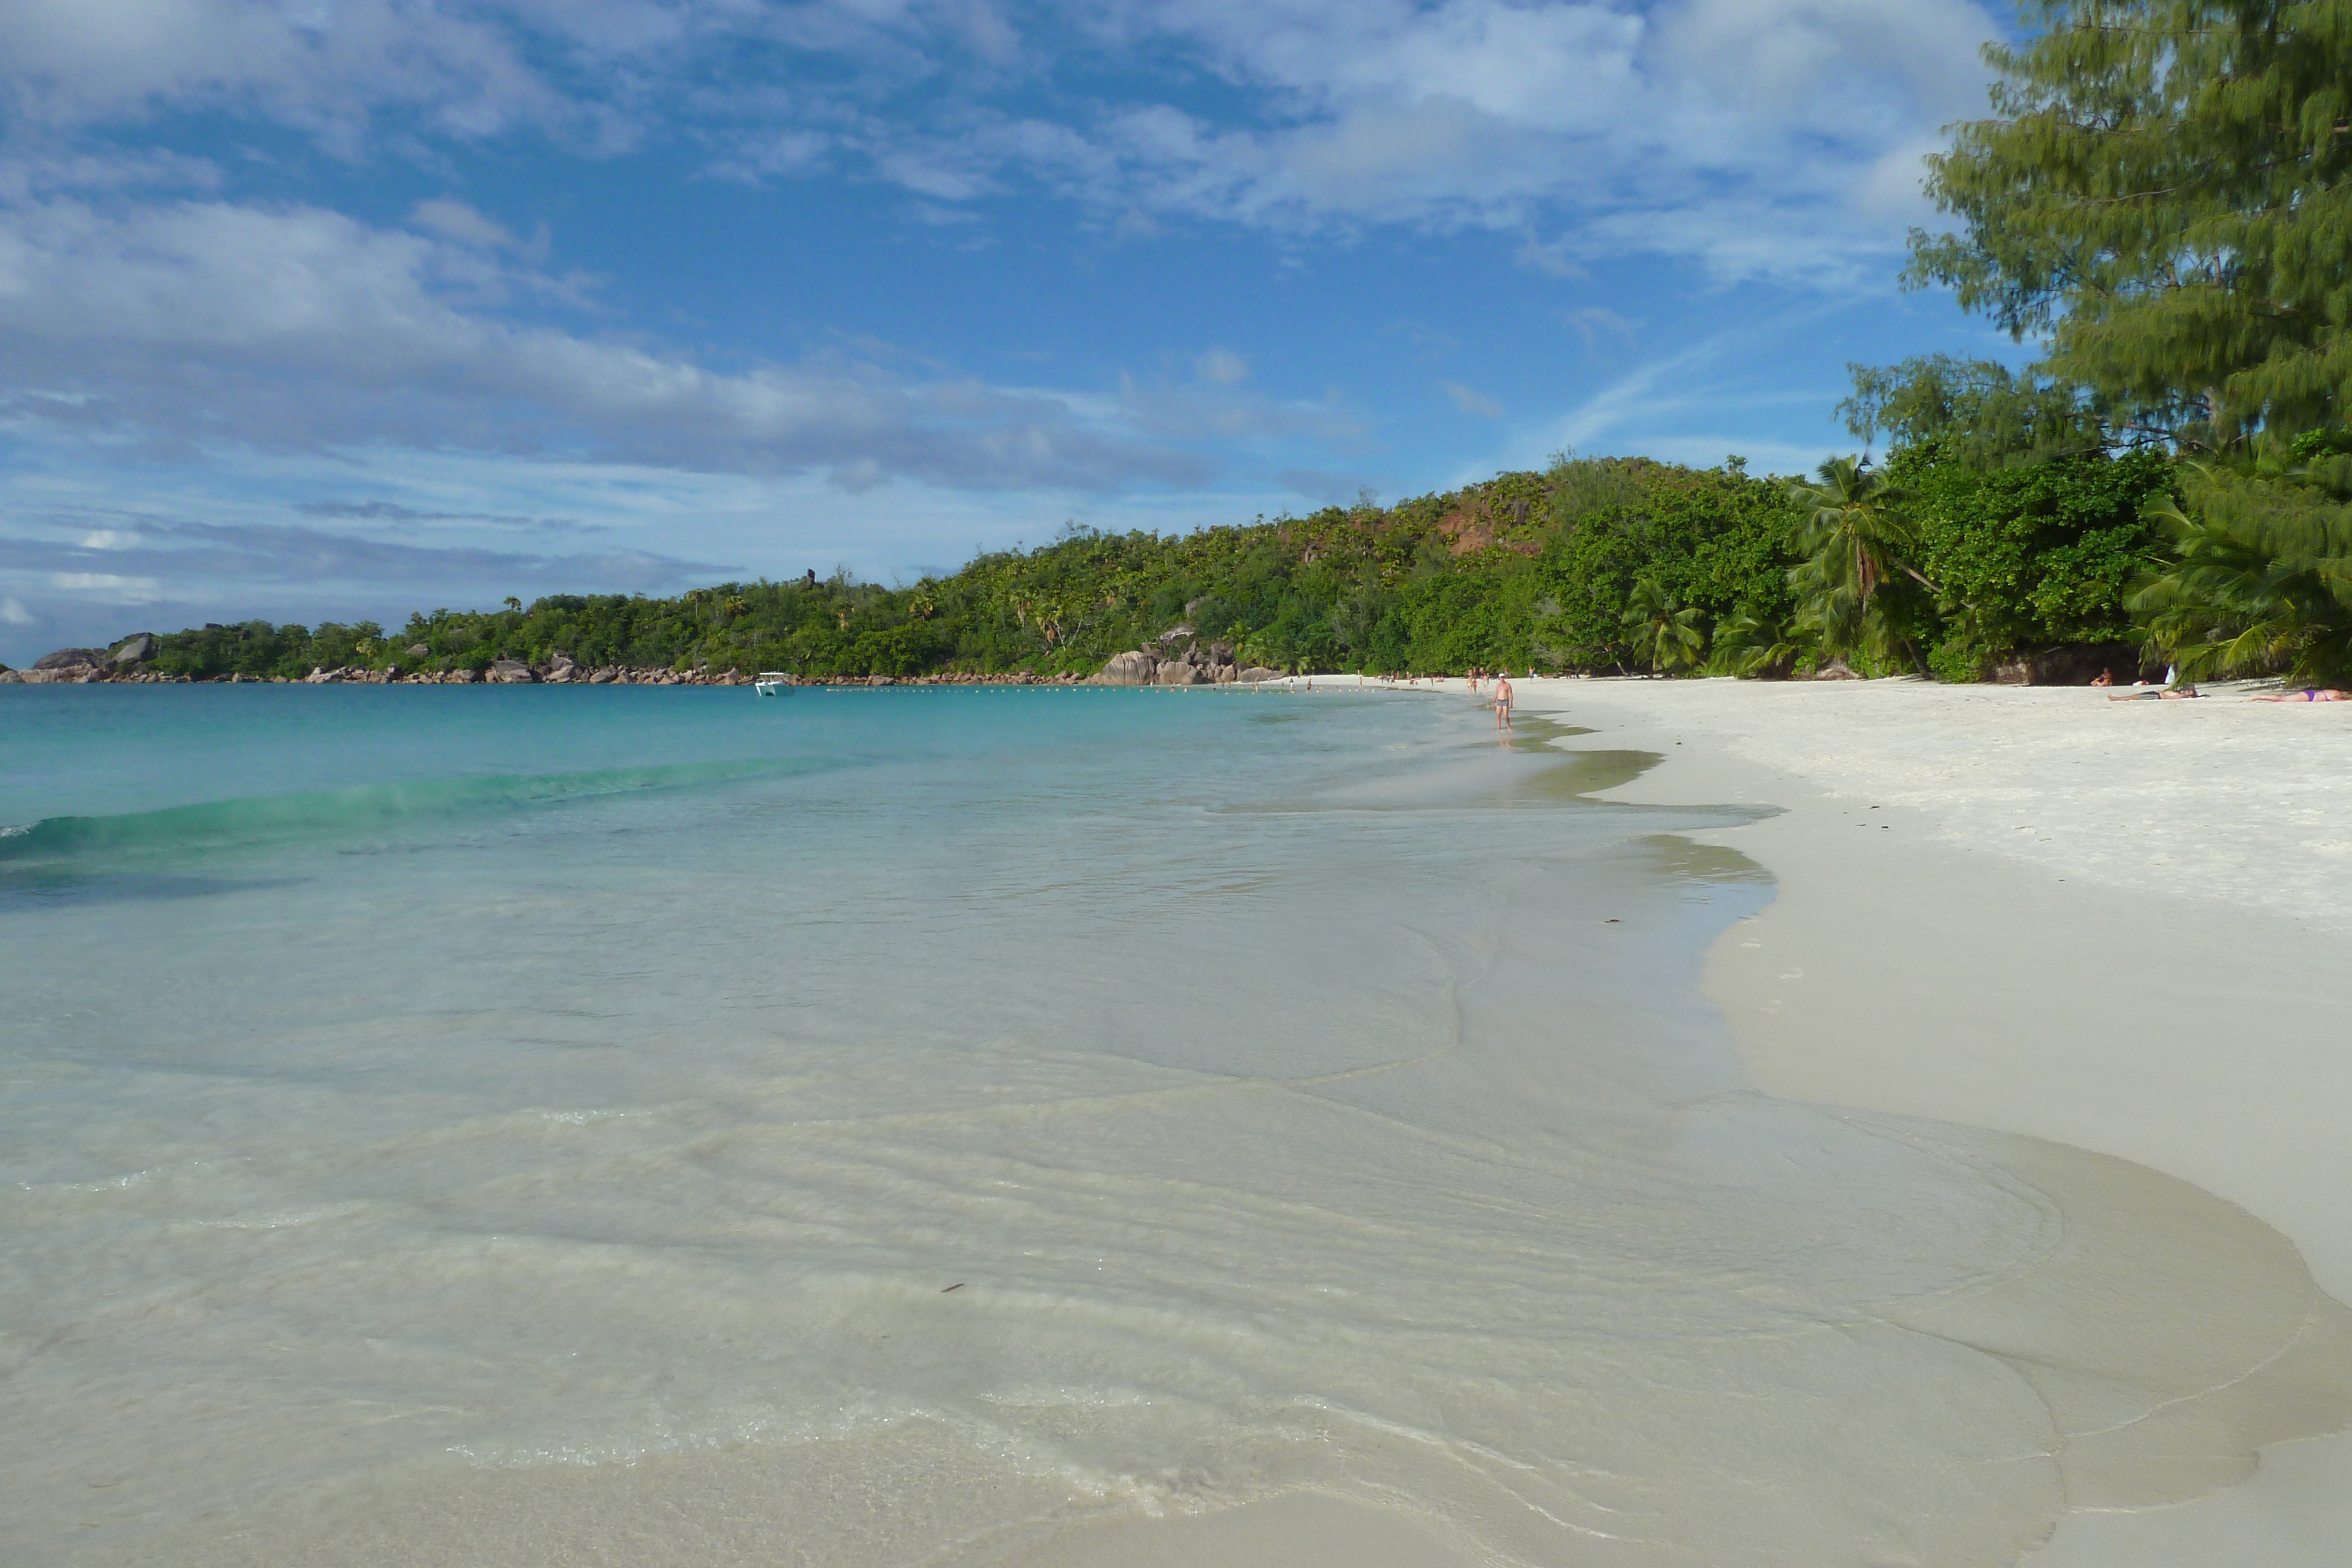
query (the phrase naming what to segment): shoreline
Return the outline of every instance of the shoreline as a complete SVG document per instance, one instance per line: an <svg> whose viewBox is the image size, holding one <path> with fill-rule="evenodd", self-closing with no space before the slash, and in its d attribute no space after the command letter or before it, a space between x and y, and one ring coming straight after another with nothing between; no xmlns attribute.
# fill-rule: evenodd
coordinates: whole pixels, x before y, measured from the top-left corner
<svg viewBox="0 0 2352 1568"><path fill-rule="evenodd" d="M1519 709L1591 727L1563 748L1649 750L1661 764L1601 798L1645 804L1772 803L1780 816L1691 836L1751 855L1780 881L1773 904L1716 942L1704 977L1755 1087L1776 1097L2018 1133L2119 1157L2184 1180L2246 1211L2288 1238L2324 1291L2352 1299L2352 1165L2335 1114L2352 1094L2339 1020L2352 1011L2352 977L2324 956L2352 925L2352 859L2336 859L2326 787L2352 763L2352 723L2279 725L2269 704L2105 705L2085 691L1871 683L1824 685L1531 679L1518 684ZM2256 1568L2324 1568L2352 1536L2352 1432L2265 1448L2251 1479L2157 1509L2074 1511L2025 1563L2032 1568L2198 1568L2222 1560Z"/></svg>
<svg viewBox="0 0 2352 1568"><path fill-rule="evenodd" d="M305 676L187 675L138 667L110 672L92 665L56 669L0 670L0 684L74 685L544 685L746 687L755 685L755 676L741 670L675 669L651 666L522 666L517 662L500 661L513 669L462 667L438 671L407 670L400 666L319 668ZM1069 685L1089 684L1075 676L1011 673L943 672L898 677L883 675L794 677L793 687L815 688L961 685Z"/></svg>

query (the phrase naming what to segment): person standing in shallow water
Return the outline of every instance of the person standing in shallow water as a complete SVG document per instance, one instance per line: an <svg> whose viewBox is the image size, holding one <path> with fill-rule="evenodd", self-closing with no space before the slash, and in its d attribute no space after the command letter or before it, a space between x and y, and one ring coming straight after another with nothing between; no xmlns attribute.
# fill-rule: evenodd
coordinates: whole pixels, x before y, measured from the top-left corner
<svg viewBox="0 0 2352 1568"><path fill-rule="evenodd" d="M1498 674L1495 681L1493 699L1498 730L1507 731L1511 729L1511 711L1513 694L1510 682L1507 674Z"/></svg>

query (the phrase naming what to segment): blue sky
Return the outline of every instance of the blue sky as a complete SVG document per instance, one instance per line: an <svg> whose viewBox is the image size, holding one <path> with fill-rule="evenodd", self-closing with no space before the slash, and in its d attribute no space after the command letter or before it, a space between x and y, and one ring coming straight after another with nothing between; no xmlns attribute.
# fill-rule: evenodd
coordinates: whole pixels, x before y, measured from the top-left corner
<svg viewBox="0 0 2352 1568"><path fill-rule="evenodd" d="M0 660L201 621L378 618L560 591L670 591L699 581L839 568L886 580L955 567L977 548L1050 538L1065 521L1167 530L1449 487L1570 448L1793 472L1853 444L1833 418L1847 361L2007 347L1938 296L1901 294L1894 282L1937 127L1984 109L1979 43L2002 25L1966 0L1670 0L1655 5L1472 0L13 0L0 29Z"/></svg>

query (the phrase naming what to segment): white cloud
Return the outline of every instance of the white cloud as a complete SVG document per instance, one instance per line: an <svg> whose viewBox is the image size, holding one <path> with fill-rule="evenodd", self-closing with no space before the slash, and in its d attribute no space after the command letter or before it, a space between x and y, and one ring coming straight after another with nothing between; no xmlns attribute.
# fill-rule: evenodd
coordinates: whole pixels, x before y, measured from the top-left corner
<svg viewBox="0 0 2352 1568"><path fill-rule="evenodd" d="M1588 349L1597 348L1604 336L1629 346L1634 341L1642 324L1605 307L1593 306L1576 308L1566 312L1564 319L1580 336Z"/></svg>
<svg viewBox="0 0 2352 1568"><path fill-rule="evenodd" d="M943 204L965 204L1035 184L1083 201L1126 233L1172 213L1299 233L1373 224L1494 227L1526 238L1525 264L1562 273L1625 249L1696 257L1717 275L1851 283L1857 254L1881 254L1908 218L1919 147L1940 125L1980 108L1985 77L1976 46L2001 30L1979 0L1046 0L1014 24L983 1L815 0L784 8L723 0L489 0L458 8L381 0L20 0L0 10L0 107L36 127L134 120L163 109L222 110L285 122L353 157L393 125L467 140L550 128L587 152L680 132L715 141L714 171L754 181L851 169ZM1202 72L1223 79L1219 94L1139 88ZM1043 100L1032 89L1056 75L1088 86ZM1759 217L1791 239L1762 242L1742 226Z"/></svg>
<svg viewBox="0 0 2352 1568"><path fill-rule="evenodd" d="M162 593L162 584L156 578L110 573L66 572L53 574L50 580L54 587L64 591L92 595L120 604L142 604L154 601Z"/></svg>
<svg viewBox="0 0 2352 1568"><path fill-rule="evenodd" d="M1520 265L1551 277L1565 279L1582 279L1590 277L1589 269L1568 257L1566 242L1556 240L1549 243L1539 242L1531 238L1522 243L1513 257Z"/></svg>
<svg viewBox="0 0 2352 1568"><path fill-rule="evenodd" d="M1205 376L1189 384L1143 381L1122 373L1117 406L1121 421L1144 435L1172 442L1211 442L1251 447L1304 438L1338 451L1359 445L1369 433L1363 417L1349 409L1336 394L1320 401L1273 398L1234 383L1221 383Z"/></svg>
<svg viewBox="0 0 2352 1568"><path fill-rule="evenodd" d="M393 105L421 111L445 131L478 136L525 121L550 121L564 117L563 99L523 63L516 37L491 20L461 15L453 7L407 5L396 0L340 0L331 7L249 0L16 0L0 10L0 80L19 120L55 126L145 115L163 108L223 108L263 113L316 133L348 151L364 131L370 110Z"/></svg>
<svg viewBox="0 0 2352 1568"><path fill-rule="evenodd" d="M482 249L519 249L515 236L505 227L471 206L449 198L436 198L418 203L410 213L409 224L458 243Z"/></svg>
<svg viewBox="0 0 2352 1568"><path fill-rule="evenodd" d="M13 596L0 597L0 623L16 626L28 626L34 623L35 619L19 600Z"/></svg>
<svg viewBox="0 0 2352 1568"><path fill-rule="evenodd" d="M1250 369L1245 357L1222 347L1213 347L1193 358L1194 373L1201 381L1220 385L1234 385L1249 379Z"/></svg>
<svg viewBox="0 0 2352 1568"><path fill-rule="evenodd" d="M855 488L894 476L981 487L1113 487L1135 482L1197 483L1208 465L1076 398L937 374L919 379L848 354L720 372L638 342L508 323L481 307L545 282L511 263L422 234L377 230L319 208L267 209L202 201L116 209L61 199L0 210L0 344L8 351L0 412L13 418L187 443L221 439L288 448L382 441L525 453L555 448L682 467L772 473L817 466Z"/></svg>
<svg viewBox="0 0 2352 1568"><path fill-rule="evenodd" d="M1458 409L1466 413L1487 419L1500 419L1504 413L1503 406L1493 399L1460 383L1451 381L1441 381L1439 385Z"/></svg>
<svg viewBox="0 0 2352 1568"><path fill-rule="evenodd" d="M1231 82L1259 94L1259 113L1216 123L1166 104L1129 106L1099 131L1120 159L1122 200L1292 230L1364 223L1563 230L1558 238L1522 245L1522 264L1566 277L1595 258L1642 250L1694 257L1721 278L1764 277L1849 284L1858 256L1881 256L1899 232L1886 197L1935 128L1981 105L1984 74L1976 46L1999 29L1974 0L1673 0L1641 11L1615 5L1403 0L1181 0L1117 12L1123 37L1152 37L1200 52Z"/></svg>
<svg viewBox="0 0 2352 1568"><path fill-rule="evenodd" d="M1760 425L1780 407L1823 408L1832 396L1829 389L1796 390L1757 380L1753 369L1811 336L1844 308L1834 300L1811 300L1768 314L1744 317L1738 323L1636 362L1540 430L1514 458L1531 466L1538 453L1565 447L1591 455L1635 453L1703 465L1718 462L1730 452L1745 454L1757 472L1802 457L1800 468L1810 469L1829 449L1803 447Z"/></svg>

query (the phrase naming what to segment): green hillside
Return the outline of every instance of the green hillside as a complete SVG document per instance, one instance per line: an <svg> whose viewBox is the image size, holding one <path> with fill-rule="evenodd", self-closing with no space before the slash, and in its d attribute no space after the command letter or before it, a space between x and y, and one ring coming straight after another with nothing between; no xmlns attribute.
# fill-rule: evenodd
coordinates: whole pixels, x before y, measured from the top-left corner
<svg viewBox="0 0 2352 1568"><path fill-rule="evenodd" d="M1783 674L1839 654L1866 671L1931 667L1951 678L1973 678L2002 659L2067 644L2107 645L2137 638L2122 598L2157 538L2141 507L2164 492L2170 468L2164 458L2079 456L1981 475L1927 444L1907 450L1891 465L1918 521L1917 577L1894 576L1872 603L1893 630L1874 644L1847 646L1808 604L1809 503L1737 462L1704 471L1637 459L1576 459L1382 508L1369 504L1176 536L1073 530L1034 549L984 554L954 574L896 588L848 580L725 583L669 598L554 595L501 611L418 613L404 627L226 625L166 633L154 669L194 677L301 675L317 667L485 668L497 658L540 664L559 650L584 665L790 671L808 678L964 673L1087 674L1180 622L1234 647L1241 662L1298 671L1459 672L1474 665L1557 671L1692 669Z"/></svg>

